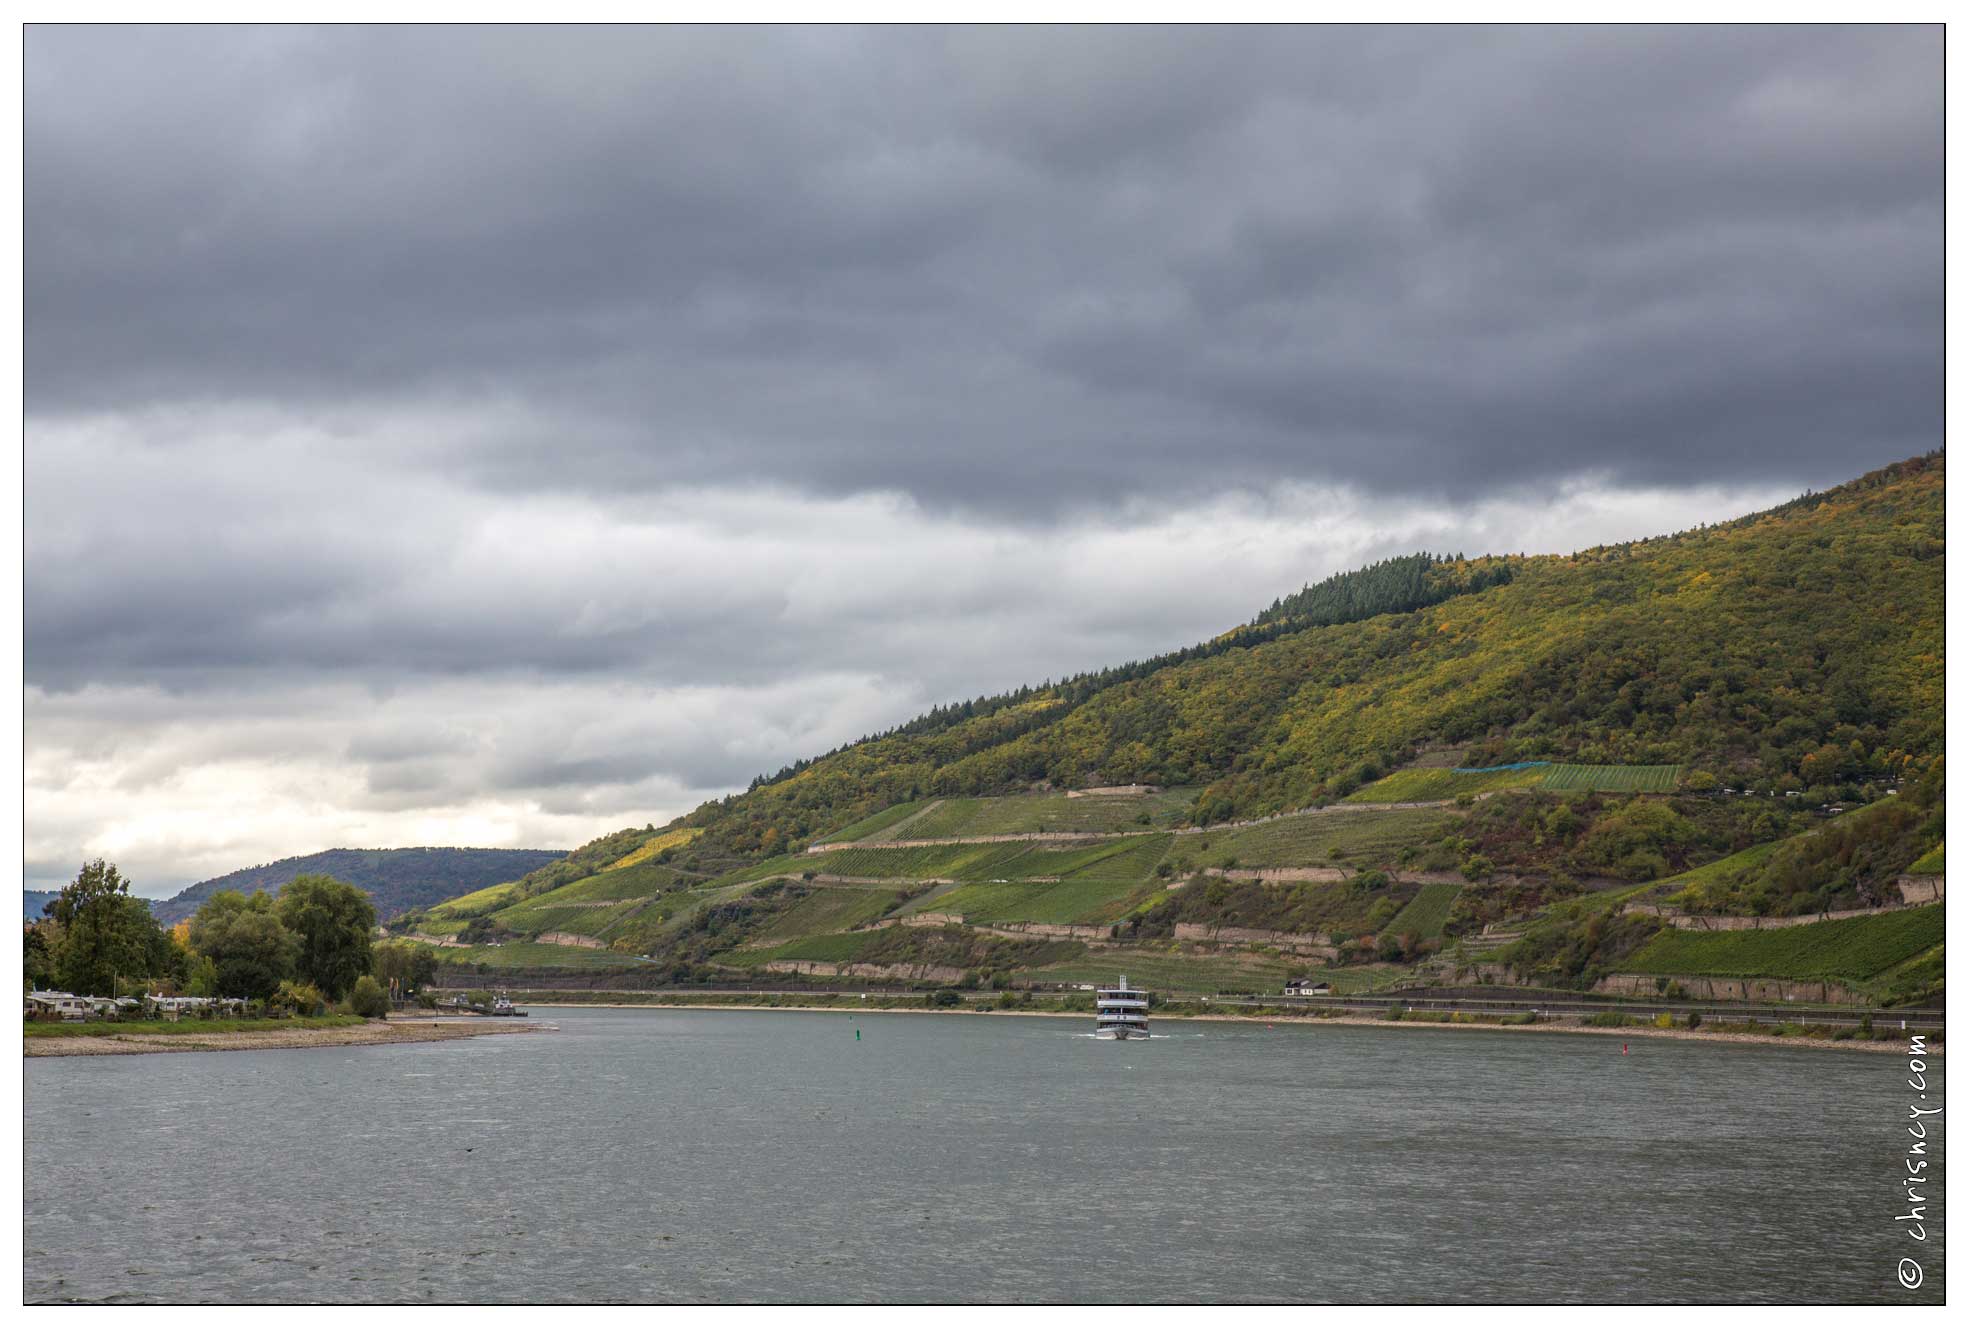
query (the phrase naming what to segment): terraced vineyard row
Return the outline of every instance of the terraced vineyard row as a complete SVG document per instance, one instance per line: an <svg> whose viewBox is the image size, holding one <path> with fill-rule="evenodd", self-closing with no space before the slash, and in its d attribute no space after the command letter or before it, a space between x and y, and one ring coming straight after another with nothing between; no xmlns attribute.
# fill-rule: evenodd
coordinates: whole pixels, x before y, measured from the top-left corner
<svg viewBox="0 0 1969 1329"><path fill-rule="evenodd" d="M803 858L797 869L845 876L925 880L939 878L986 880L1079 875L1106 878L1145 878L1169 846L1170 835L1144 835L1062 847L1041 842L1013 842L916 846L892 849L868 848L845 849Z"/></svg>
<svg viewBox="0 0 1969 1329"><path fill-rule="evenodd" d="M1053 883L1015 881L974 883L961 886L925 904L927 911L962 915L968 923L1026 922L1052 924L1094 924L1112 922L1124 915L1130 902L1160 888L1135 882L1104 880L1069 880Z"/></svg>
<svg viewBox="0 0 1969 1329"><path fill-rule="evenodd" d="M777 916L757 939L764 941L785 941L808 935L846 932L874 921L905 901L906 895L902 889L820 886L813 889L811 893Z"/></svg>
<svg viewBox="0 0 1969 1329"><path fill-rule="evenodd" d="M691 879L670 868L645 861L629 867L620 867L591 876L526 901L525 906L549 906L605 900L625 900L650 896L662 890L691 884Z"/></svg>
<svg viewBox="0 0 1969 1329"><path fill-rule="evenodd" d="M1715 932L1669 929L1662 932L1622 964L1633 972L1863 982L1944 942L1943 906L1938 904L1882 914L1774 929Z"/></svg>
<svg viewBox="0 0 1969 1329"><path fill-rule="evenodd" d="M1134 796L1092 795L1075 798L1062 794L1023 795L992 798L950 798L907 829L907 839L1055 832L1122 832L1172 827L1184 819L1194 798L1194 790L1174 789L1155 794Z"/></svg>
<svg viewBox="0 0 1969 1329"><path fill-rule="evenodd" d="M907 819L930 804L928 800L914 800L896 804L817 839L826 842L846 842L867 839Z"/></svg>
<svg viewBox="0 0 1969 1329"><path fill-rule="evenodd" d="M1679 765L1628 766L1587 765L1560 763L1549 766L1540 787L1549 790L1565 790L1640 793L1664 793L1674 791L1682 769Z"/></svg>
<svg viewBox="0 0 1969 1329"><path fill-rule="evenodd" d="M1677 765L1628 766L1543 762L1527 762L1492 768L1411 768L1394 772L1351 794L1345 802L1371 804L1434 801L1522 788L1552 791L1591 791L1621 793L1669 793L1676 788L1683 768Z"/></svg>
<svg viewBox="0 0 1969 1329"><path fill-rule="evenodd" d="M1404 848L1420 849L1439 840L1460 822L1460 814L1450 809L1427 808L1350 811L1342 814L1290 817L1252 827L1194 837L1182 837L1171 861L1186 861L1197 867L1226 864L1230 860L1243 867L1321 866L1341 863L1394 864Z"/></svg>
<svg viewBox="0 0 1969 1329"><path fill-rule="evenodd" d="M1397 771L1357 791L1344 801L1351 803L1394 803L1435 801L1493 792L1501 789L1535 787L1545 780L1547 768L1543 766L1487 771L1440 768L1416 768Z"/></svg>
<svg viewBox="0 0 1969 1329"><path fill-rule="evenodd" d="M1415 897L1392 919L1384 930L1384 934L1399 937L1412 934L1424 940L1439 939L1443 934L1451 906L1462 887L1455 883L1432 882L1423 885Z"/></svg>

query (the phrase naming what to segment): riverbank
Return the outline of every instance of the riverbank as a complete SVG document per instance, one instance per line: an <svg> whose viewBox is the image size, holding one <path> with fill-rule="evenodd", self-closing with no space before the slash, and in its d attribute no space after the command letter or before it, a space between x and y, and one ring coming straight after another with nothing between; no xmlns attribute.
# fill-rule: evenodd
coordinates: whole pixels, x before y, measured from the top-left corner
<svg viewBox="0 0 1969 1329"><path fill-rule="evenodd" d="M1572 1034L1608 1036L1624 1040L1647 1039L1812 1048L1882 1053L1905 1053L1908 1036L1845 1039L1677 1026L1666 1029L1650 1024L1615 1027L1595 1026L1553 1018L1529 1024L1479 1020L1458 1022L1409 1018L1397 1021L1368 1015L1258 1015L1154 1013L1153 1022L1222 1023L1268 1025L1331 1025L1416 1030L1487 1030L1520 1033ZM986 1008L917 1008L893 1006L826 1005L688 1001L600 1002L529 1002L534 1007L568 1009L684 1009L730 1011L795 1011L844 1014L959 1015L973 1016L1014 1015L1092 1021L1092 1012ZM1923 1035L1938 1056L1946 1047L1938 1035Z"/></svg>
<svg viewBox="0 0 1969 1329"><path fill-rule="evenodd" d="M173 1027L170 1031L133 1026L112 1032L39 1035L24 1038L24 1056L78 1056L341 1047L449 1041L486 1035L540 1031L541 1026L519 1020L445 1022L425 1019L407 1022L375 1021L336 1027L280 1027L277 1023L265 1029L209 1031Z"/></svg>

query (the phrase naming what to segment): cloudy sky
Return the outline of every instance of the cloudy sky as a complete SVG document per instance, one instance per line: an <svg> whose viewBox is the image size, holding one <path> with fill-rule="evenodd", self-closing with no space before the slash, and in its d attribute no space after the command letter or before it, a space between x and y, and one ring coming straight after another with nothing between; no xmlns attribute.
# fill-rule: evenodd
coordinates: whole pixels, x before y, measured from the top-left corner
<svg viewBox="0 0 1969 1329"><path fill-rule="evenodd" d="M1939 28L1402 30L123 29L37 27L26 32L26 884L59 885L85 856L108 855L152 895L240 866L339 845L573 846L608 829L667 818L781 765L950 700L1189 644L1332 571L1400 551L1554 551L1736 515L1942 442L1942 46Z"/></svg>

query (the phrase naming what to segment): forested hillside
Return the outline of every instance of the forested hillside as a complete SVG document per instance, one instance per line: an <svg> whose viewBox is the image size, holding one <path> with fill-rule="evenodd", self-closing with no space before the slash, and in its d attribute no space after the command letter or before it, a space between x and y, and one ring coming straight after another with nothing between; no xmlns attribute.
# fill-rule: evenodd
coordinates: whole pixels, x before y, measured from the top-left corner
<svg viewBox="0 0 1969 1329"><path fill-rule="evenodd" d="M1271 639L1227 638L1107 674L960 705L829 755L688 816L711 843L740 854L773 854L912 797L1007 792L1045 781L1064 786L1141 782L1199 786L1192 815L1201 824L1341 799L1429 744L1466 744L1466 765L1497 765L1528 759L1683 766L1727 784L1838 792L1896 778L1942 749L1944 457L1935 453L1731 523L1568 555L1430 564L1416 583L1413 563L1349 573L1364 586L1394 580L1436 595L1427 578L1478 589L1413 609L1303 627L1290 617L1295 601L1332 616L1350 601L1342 577L1278 603L1250 629Z"/></svg>
<svg viewBox="0 0 1969 1329"><path fill-rule="evenodd" d="M951 706L796 767L669 824L619 831L524 876L400 916L391 929L465 967L611 969L624 981L722 981L762 972L1048 984L1083 982L1110 964L1203 992L1313 973L1346 988L1479 977L1500 962L1563 987L1637 981L1630 968L1695 953L1652 941L1672 908L1786 919L1790 940L1717 943L1694 959L1714 972L1828 980L1904 1001L1938 994L1940 949L1925 923L1815 932L1808 920L1826 911L1885 914L1906 908L1901 875L1942 863L1943 458L1932 455L1728 524L1556 558L1398 558L1306 587L1216 640L1150 660ZM1881 943L1836 974L1796 958L1850 931Z"/></svg>
<svg viewBox="0 0 1969 1329"><path fill-rule="evenodd" d="M243 869L195 884L173 897L151 904L155 917L169 925L190 917L204 901L221 890L274 892L300 874L323 873L353 884L370 895L381 921L474 890L511 880L564 857L557 851L434 847L379 850L336 849Z"/></svg>

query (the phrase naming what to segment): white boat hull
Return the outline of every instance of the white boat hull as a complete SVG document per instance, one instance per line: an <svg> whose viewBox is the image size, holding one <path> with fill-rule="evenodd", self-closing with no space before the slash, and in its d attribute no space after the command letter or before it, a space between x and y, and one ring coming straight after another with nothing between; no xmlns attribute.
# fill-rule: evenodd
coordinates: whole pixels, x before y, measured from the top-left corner
<svg viewBox="0 0 1969 1329"><path fill-rule="evenodd" d="M1132 1038L1148 1039L1147 1011L1150 1003L1146 992L1128 987L1125 974L1115 988L1096 988L1097 1037L1119 1041Z"/></svg>

